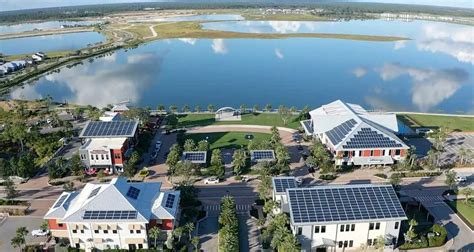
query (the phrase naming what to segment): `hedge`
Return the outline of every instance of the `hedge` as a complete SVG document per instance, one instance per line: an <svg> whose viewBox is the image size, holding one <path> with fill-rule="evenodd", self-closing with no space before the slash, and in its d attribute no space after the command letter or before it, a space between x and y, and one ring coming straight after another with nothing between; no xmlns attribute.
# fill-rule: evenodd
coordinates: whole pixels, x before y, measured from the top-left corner
<svg viewBox="0 0 474 252"><path fill-rule="evenodd" d="M387 175L382 173L378 173L374 174L375 177L384 178L382 179L387 179Z"/></svg>
<svg viewBox="0 0 474 252"><path fill-rule="evenodd" d="M333 174L321 174L319 177L320 179L325 180L335 180L333 179L337 178L337 176Z"/></svg>
<svg viewBox="0 0 474 252"><path fill-rule="evenodd" d="M428 237L428 243L430 247L438 247L443 245L446 241L447 233L446 229L438 224L435 224L431 229L432 232L440 234L438 236Z"/></svg>
<svg viewBox="0 0 474 252"><path fill-rule="evenodd" d="M442 172L437 172L425 171L417 172L419 171L415 171L413 172L403 172L397 173L401 176L399 177L431 177L438 176L442 174Z"/></svg>
<svg viewBox="0 0 474 252"><path fill-rule="evenodd" d="M403 244L398 248L400 249L412 249L427 248L428 246L428 242L426 238L427 237L422 236L420 239L416 239L414 242L410 243L407 242Z"/></svg>

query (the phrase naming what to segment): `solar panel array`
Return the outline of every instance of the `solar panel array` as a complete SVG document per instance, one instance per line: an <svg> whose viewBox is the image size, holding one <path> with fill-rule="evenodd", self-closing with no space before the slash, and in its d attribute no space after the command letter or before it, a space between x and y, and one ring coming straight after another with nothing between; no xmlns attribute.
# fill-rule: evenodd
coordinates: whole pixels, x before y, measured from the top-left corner
<svg viewBox="0 0 474 252"><path fill-rule="evenodd" d="M131 198L136 199L137 199L140 192L140 189L136 188L137 187L130 186L130 187L126 195Z"/></svg>
<svg viewBox="0 0 474 252"><path fill-rule="evenodd" d="M98 188L93 189L90 194L89 193L88 199L93 197L97 195L100 190L100 187L96 187Z"/></svg>
<svg viewBox="0 0 474 252"><path fill-rule="evenodd" d="M132 121L111 121L107 122L101 121L90 121L87 125L82 134L82 137L93 137L116 136L120 136L129 137L134 135L134 128L135 130L138 122Z"/></svg>
<svg viewBox="0 0 474 252"><path fill-rule="evenodd" d="M359 131L350 138L342 148L348 149L371 148L385 148L398 147L402 147L402 145L396 141L380 133L369 128L361 128L361 130Z"/></svg>
<svg viewBox="0 0 474 252"><path fill-rule="evenodd" d="M348 135L357 123L354 119L350 119L332 129L327 132L326 133L331 142L335 145L339 144L345 137L347 135Z"/></svg>
<svg viewBox="0 0 474 252"><path fill-rule="evenodd" d="M172 208L175 200L175 195L171 194L168 194L167 201L166 199L165 207L170 208Z"/></svg>
<svg viewBox="0 0 474 252"><path fill-rule="evenodd" d="M70 195L64 195L59 198L59 199L53 207L54 208L60 207L68 197Z"/></svg>
<svg viewBox="0 0 474 252"><path fill-rule="evenodd" d="M127 219L136 219L137 217L137 211L120 211L115 210L111 211L85 211L83 217L84 220L98 220Z"/></svg>
<svg viewBox="0 0 474 252"><path fill-rule="evenodd" d="M275 159L274 151L272 150L257 150L252 152L252 159L257 160L266 160Z"/></svg>
<svg viewBox="0 0 474 252"><path fill-rule="evenodd" d="M392 187L390 186L368 186L364 187L310 188L301 190L299 189L289 189L288 193L293 222L298 223L330 222L364 220L377 220L391 218L402 218L406 217L405 213Z"/></svg>
<svg viewBox="0 0 474 252"><path fill-rule="evenodd" d="M184 153L184 160L193 161L205 161L205 156L206 156L204 152L188 152Z"/></svg>
<svg viewBox="0 0 474 252"><path fill-rule="evenodd" d="M277 177L273 179L274 186L274 190L279 193L287 192L286 191L286 189L291 188L295 188L297 187L296 182L294 178L279 178Z"/></svg>

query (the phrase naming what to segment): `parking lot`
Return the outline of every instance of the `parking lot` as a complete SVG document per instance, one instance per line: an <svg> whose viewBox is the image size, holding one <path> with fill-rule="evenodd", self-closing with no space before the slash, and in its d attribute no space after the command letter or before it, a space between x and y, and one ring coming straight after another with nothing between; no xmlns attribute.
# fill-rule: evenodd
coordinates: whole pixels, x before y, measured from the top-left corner
<svg viewBox="0 0 474 252"><path fill-rule="evenodd" d="M31 217L9 217L2 222L0 217L0 251L18 251L18 248L13 248L11 245L11 239L15 236L16 230L20 227L26 227L29 232L26 238L26 244L38 244L42 242L46 242L47 237L34 237L31 235L31 231L39 228L43 220L41 217Z"/></svg>
<svg viewBox="0 0 474 252"><path fill-rule="evenodd" d="M460 159L459 152L460 154L461 147L474 153L474 133L458 133L454 134L451 134L447 139L444 145L445 150L442 154L439 161L443 164L447 164L459 161ZM471 164L474 163L473 157L471 155L466 162Z"/></svg>

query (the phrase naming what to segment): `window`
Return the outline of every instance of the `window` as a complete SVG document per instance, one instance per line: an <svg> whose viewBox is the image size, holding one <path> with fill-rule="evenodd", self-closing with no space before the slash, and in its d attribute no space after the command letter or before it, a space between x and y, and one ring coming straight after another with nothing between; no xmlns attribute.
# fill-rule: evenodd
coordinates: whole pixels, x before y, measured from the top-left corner
<svg viewBox="0 0 474 252"><path fill-rule="evenodd" d="M399 227L399 222L395 222L395 226L394 229L398 229Z"/></svg>
<svg viewBox="0 0 474 252"><path fill-rule="evenodd" d="M367 241L367 245L370 246L374 245L373 244L372 241L373 243L372 239L368 239Z"/></svg>
<svg viewBox="0 0 474 252"><path fill-rule="evenodd" d="M401 154L401 150L400 149L396 149L398 150L395 150L395 155L400 155Z"/></svg>
<svg viewBox="0 0 474 252"><path fill-rule="evenodd" d="M101 160L104 160L104 156L105 155L101 154Z"/></svg>
<svg viewBox="0 0 474 252"><path fill-rule="evenodd" d="M130 234L133 234L134 232L134 230L130 230Z"/></svg>
<svg viewBox="0 0 474 252"><path fill-rule="evenodd" d="M59 227L63 227L65 225L63 223L59 223L58 226Z"/></svg>
<svg viewBox="0 0 474 252"><path fill-rule="evenodd" d="M350 228L350 225L345 225L345 231L348 232L349 232Z"/></svg>
<svg viewBox="0 0 474 252"><path fill-rule="evenodd" d="M84 229L81 229L80 231L83 235L84 233Z"/></svg>
<svg viewBox="0 0 474 252"><path fill-rule="evenodd" d="M120 153L115 153L114 156L115 159L120 159L121 157Z"/></svg>
<svg viewBox="0 0 474 252"><path fill-rule="evenodd" d="M315 226L315 233L320 233L320 226Z"/></svg>
<svg viewBox="0 0 474 252"><path fill-rule="evenodd" d="M353 240L350 240L349 243L349 247L353 247Z"/></svg>
<svg viewBox="0 0 474 252"><path fill-rule="evenodd" d="M344 247L348 247L348 241L344 241Z"/></svg>
<svg viewBox="0 0 474 252"><path fill-rule="evenodd" d="M325 233L326 231L326 226L321 226L321 233Z"/></svg>
<svg viewBox="0 0 474 252"><path fill-rule="evenodd" d="M117 234L117 230L115 230L111 231L115 234Z"/></svg>
<svg viewBox="0 0 474 252"><path fill-rule="evenodd" d="M99 230L94 230L94 233L98 234L99 232Z"/></svg>
<svg viewBox="0 0 474 252"><path fill-rule="evenodd" d="M343 157L348 157L349 156L349 152L348 151L344 151L343 153Z"/></svg>
<svg viewBox="0 0 474 252"><path fill-rule="evenodd" d="M104 235L105 234L108 234L108 230L103 230Z"/></svg>
<svg viewBox="0 0 474 252"><path fill-rule="evenodd" d="M141 233L141 230L136 230L136 233L139 234Z"/></svg>
<svg viewBox="0 0 474 252"><path fill-rule="evenodd" d="M375 225L375 229L378 230L380 229L380 223L376 223Z"/></svg>
<svg viewBox="0 0 474 252"><path fill-rule="evenodd" d="M91 160L95 160L94 157L94 155L91 155Z"/></svg>
<svg viewBox="0 0 474 252"><path fill-rule="evenodd" d="M138 249L143 249L143 244L138 244Z"/></svg>
<svg viewBox="0 0 474 252"><path fill-rule="evenodd" d="M72 230L73 233L77 233L77 230L75 229Z"/></svg>
<svg viewBox="0 0 474 252"><path fill-rule="evenodd" d="M350 152L352 157L356 156L355 155L355 151L352 151Z"/></svg>
<svg viewBox="0 0 474 252"><path fill-rule="evenodd" d="M338 242L338 247L341 248L342 248L343 244L343 242L341 241Z"/></svg>
<svg viewBox="0 0 474 252"><path fill-rule="evenodd" d="M298 229L297 234L300 235L302 234L302 227L298 227Z"/></svg>
<svg viewBox="0 0 474 252"><path fill-rule="evenodd" d="M105 155L106 160L109 160L109 155Z"/></svg>
<svg viewBox="0 0 474 252"><path fill-rule="evenodd" d="M371 150L370 152L370 156L374 156L374 150Z"/></svg>
<svg viewBox="0 0 474 252"><path fill-rule="evenodd" d="M344 225L341 225L340 228L340 232L344 232Z"/></svg>
<svg viewBox="0 0 474 252"><path fill-rule="evenodd" d="M75 246L75 248L79 249L80 248L80 244L78 243L76 243Z"/></svg>
<svg viewBox="0 0 474 252"><path fill-rule="evenodd" d="M359 156L362 156L362 151L359 151Z"/></svg>
<svg viewBox="0 0 474 252"><path fill-rule="evenodd" d="M369 223L369 230L374 230L374 223Z"/></svg>
<svg viewBox="0 0 474 252"><path fill-rule="evenodd" d="M355 224L352 224L351 227L351 231L355 231Z"/></svg>
<svg viewBox="0 0 474 252"><path fill-rule="evenodd" d="M383 150L382 154L383 153L382 155L385 156L386 154L386 150Z"/></svg>

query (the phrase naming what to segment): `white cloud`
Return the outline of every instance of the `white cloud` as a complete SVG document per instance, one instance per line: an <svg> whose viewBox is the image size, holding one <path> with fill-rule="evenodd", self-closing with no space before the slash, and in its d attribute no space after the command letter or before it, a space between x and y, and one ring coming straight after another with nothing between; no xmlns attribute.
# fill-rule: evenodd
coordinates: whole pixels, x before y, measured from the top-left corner
<svg viewBox="0 0 474 252"><path fill-rule="evenodd" d="M187 44L194 45L197 41L197 39L193 38L179 38L181 39L177 39L180 41Z"/></svg>
<svg viewBox="0 0 474 252"><path fill-rule="evenodd" d="M224 40L222 39L214 39L211 41L213 41L211 46L214 52L214 53L219 54L226 54L228 53L228 49Z"/></svg>
<svg viewBox="0 0 474 252"><path fill-rule="evenodd" d="M428 51L434 53L441 52L449 55L461 62L469 63L474 65L474 35L473 28L468 26L455 26L446 24L430 23L422 27L422 34L416 46L421 50Z"/></svg>
<svg viewBox="0 0 474 252"><path fill-rule="evenodd" d="M368 73L368 69L364 67L357 67L355 68L350 72L355 76L355 77L360 78L364 76Z"/></svg>
<svg viewBox="0 0 474 252"><path fill-rule="evenodd" d="M311 22L291 21L261 21L263 25L264 24L267 23L273 30L274 32L279 33L288 33L307 32L313 32L316 30L317 24L316 22Z"/></svg>
<svg viewBox="0 0 474 252"><path fill-rule="evenodd" d="M396 41L394 45L394 50L398 50L404 48L406 46L407 40L399 40L401 41Z"/></svg>
<svg viewBox="0 0 474 252"><path fill-rule="evenodd" d="M412 95L412 102L422 111L427 111L450 97L469 79L469 75L465 70L456 68L454 69L444 69L440 70L409 67L398 64L385 64L383 67L377 70L384 81L390 81L407 74L412 80L413 84L411 91Z"/></svg>
<svg viewBox="0 0 474 252"><path fill-rule="evenodd" d="M276 57L280 59L284 59L284 55L283 54L280 50L281 49L275 48L275 53Z"/></svg>

